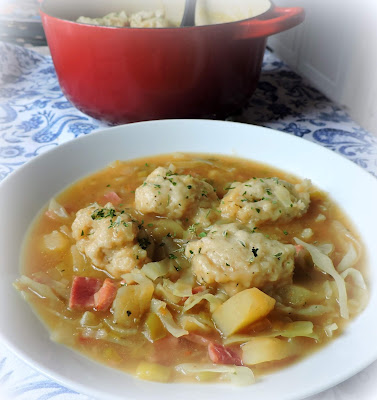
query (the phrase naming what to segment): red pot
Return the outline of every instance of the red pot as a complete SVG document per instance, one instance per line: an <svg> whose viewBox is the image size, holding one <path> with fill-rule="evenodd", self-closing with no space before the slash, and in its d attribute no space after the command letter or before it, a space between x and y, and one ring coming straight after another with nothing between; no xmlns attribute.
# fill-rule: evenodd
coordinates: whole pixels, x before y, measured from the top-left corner
<svg viewBox="0 0 377 400"><path fill-rule="evenodd" d="M86 13L82 1L68 0L44 0L41 5L41 13L43 24L60 85L65 95L78 109L96 118L115 123L167 118L223 117L242 107L255 90L259 78L267 37L298 25L304 18L304 10L300 8L279 8L268 3L267 11L258 16L234 22L185 28L117 28L86 25L73 22L80 15L93 15L92 5ZM103 4L103 0L91 0L90 5Z"/></svg>

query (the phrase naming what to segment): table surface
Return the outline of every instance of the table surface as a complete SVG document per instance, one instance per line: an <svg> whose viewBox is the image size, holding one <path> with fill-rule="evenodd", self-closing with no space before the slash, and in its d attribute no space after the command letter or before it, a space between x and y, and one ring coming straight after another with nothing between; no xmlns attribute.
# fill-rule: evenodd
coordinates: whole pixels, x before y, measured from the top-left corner
<svg viewBox="0 0 377 400"><path fill-rule="evenodd" d="M0 180L5 178L16 169L32 158L62 143L90 133L108 125L83 114L71 105L60 90L51 58L27 49L0 42ZM230 118L234 121L264 126L282 131L322 145L350 159L377 177L377 138L363 129L352 120L344 109L330 101L293 71L270 51L266 51L261 78L257 90L241 113ZM68 400L89 400L87 396L70 390L45 377L15 357L4 345L0 344L0 395L23 400L45 400L49 399ZM310 397L310 400L363 400L377 399L377 389L373 382L377 379L377 361L370 367L343 383L323 393Z"/></svg>

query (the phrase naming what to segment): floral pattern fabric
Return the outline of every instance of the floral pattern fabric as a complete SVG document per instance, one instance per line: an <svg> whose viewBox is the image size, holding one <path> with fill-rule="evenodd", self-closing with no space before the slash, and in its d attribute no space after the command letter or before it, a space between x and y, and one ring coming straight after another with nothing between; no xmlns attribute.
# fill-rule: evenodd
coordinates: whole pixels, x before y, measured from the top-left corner
<svg viewBox="0 0 377 400"><path fill-rule="evenodd" d="M0 42L0 180L6 178L9 174L32 158L51 148L82 135L86 135L107 125L80 112L65 98L59 86L51 58L46 56L42 56L30 50ZM229 118L235 121L264 126L282 131L322 145L348 158L377 177L377 138L363 129L351 119L345 110L333 103L306 82L270 51L266 51L260 82L256 91L242 112ZM65 388L40 374L19 360L0 344L0 399L5 389L11 399L45 400L49 399L66 400L90 400L87 396ZM310 400L331 399L346 400L357 397L361 400L371 399L365 382L371 382L377 375L377 362L370 367L350 380L320 395L311 397ZM359 389L362 384L363 390Z"/></svg>

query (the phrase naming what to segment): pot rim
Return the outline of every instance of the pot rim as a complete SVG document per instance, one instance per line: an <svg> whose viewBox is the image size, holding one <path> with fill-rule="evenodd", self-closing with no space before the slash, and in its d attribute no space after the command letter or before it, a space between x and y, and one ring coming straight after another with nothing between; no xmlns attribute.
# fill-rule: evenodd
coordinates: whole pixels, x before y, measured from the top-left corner
<svg viewBox="0 0 377 400"><path fill-rule="evenodd" d="M42 8L43 8L45 0L39 0L39 11L41 15L44 15L50 18L69 23L76 25L85 26L90 28L88 29L93 29L119 30L119 29L127 31L127 30L150 31L156 32L157 31L166 32L170 30L189 31L194 31L212 29L219 27L227 27L247 22L258 19L273 11L276 7L272 0L268 0L270 4L269 8L264 12L253 17L248 18L240 20L233 21L221 23L201 25L197 26L185 27L177 26L160 28L154 27L119 27L87 24L74 21L64 18L60 18L52 15Z"/></svg>

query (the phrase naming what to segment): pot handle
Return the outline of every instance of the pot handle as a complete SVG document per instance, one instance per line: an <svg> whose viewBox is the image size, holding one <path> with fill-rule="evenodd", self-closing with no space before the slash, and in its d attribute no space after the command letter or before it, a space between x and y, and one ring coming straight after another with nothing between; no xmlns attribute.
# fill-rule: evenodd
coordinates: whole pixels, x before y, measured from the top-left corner
<svg viewBox="0 0 377 400"><path fill-rule="evenodd" d="M239 31L239 35L237 35L237 39L248 39L252 38L265 37L285 31L298 25L304 21L305 17L305 10L300 7L287 8L279 7L274 7L268 14L269 18L264 20L260 19L251 19L242 23L243 29Z"/></svg>

